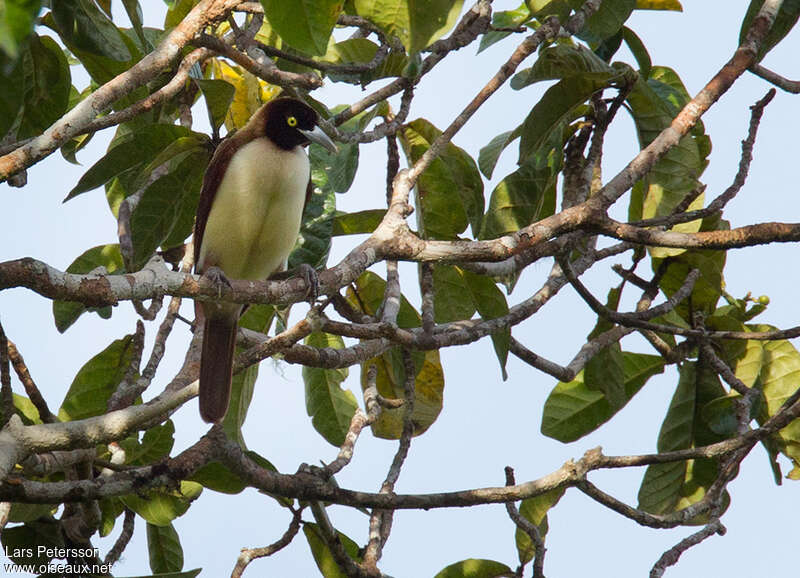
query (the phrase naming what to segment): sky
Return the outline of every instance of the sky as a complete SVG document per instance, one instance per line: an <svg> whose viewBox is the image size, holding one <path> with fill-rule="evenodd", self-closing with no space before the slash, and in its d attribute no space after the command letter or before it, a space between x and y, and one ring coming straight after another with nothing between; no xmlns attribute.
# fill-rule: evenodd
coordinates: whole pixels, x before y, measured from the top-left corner
<svg viewBox="0 0 800 578"><path fill-rule="evenodd" d="M513 466L518 482L542 477L599 444L609 456L653 452L661 420L677 383L674 370L653 379L613 420L585 438L565 445L539 433L542 405L556 380L509 357L509 379L503 383L489 339L475 344L441 351L446 381L443 413L425 435L415 439L396 489L397 493L421 493L504 485L503 467ZM0 184L0 261L31 255L63 270L87 247L116 241L116 226L99 189L64 204L60 202L82 174L102 153L111 135L109 130L78 156L84 167L69 165L56 153L29 171L27 187L16 190ZM763 450L756 448L744 462L738 477L729 487L733 501L722 521L729 531L689 551L665 574L670 577L717 576L754 577L788 575L796 565L796 513L800 504L800 488L790 480L776 487ZM695 529L654 530L643 528L570 489L549 516L545 570L548 576L604 575L622 577L646 575L661 554ZM394 577L432 576L448 564L467 558L489 558L517 567L514 527L501 504L474 508L397 512L380 568ZM51 407L57 407L79 367L113 340L133 331L136 318L128 302L116 307L110 321L86 314L62 336L55 330L49 301L27 290L0 291L0 316L7 334L18 346ZM694 95L733 54L747 1L735 0L723 3L683 0L684 13L638 12L627 23L644 41L654 63L677 69L689 92ZM175 524L184 547L184 569L203 567L202 577L229 575L240 549L270 544L284 532L291 516L255 490L231 497L207 490ZM262 366L244 435L248 445L285 472L294 472L300 463L330 462L338 451L315 433L306 414L300 367L266 360ZM796 145L789 139L800 130L796 97L780 91L764 114L748 183L724 213L733 226L766 221L800 222L800 207L792 169L796 163ZM800 323L794 296L799 281L791 244L730 251L725 271L726 290L735 296L767 294L772 302L759 321L786 328ZM476 56L474 45L448 57L419 84L409 119L424 117L443 129L494 73L514 47L511 38ZM732 181L749 120L749 107L769 89L764 81L746 74L703 119L714 146L704 178L709 198L721 193ZM513 334L537 353L563 364L572 358L595 323L594 316L570 288L566 289ZM496 134L515 127L544 89L538 87L518 92L506 87L488 101L453 141L474 156ZM378 490L397 445L365 433L358 441L353 462L337 476L340 486L368 491ZM359 171L351 191L336 198L341 210L380 208L384 202L384 145L362 146ZM318 574L302 534L283 552L251 564L247 576L312 576ZM622 112L609 133L604 160L605 179L617 173L639 149L631 120ZM643 469L594 472L590 481L633 506ZM170 337L165 358L148 395L155 396L178 369L189 340L189 328L179 324ZM133 542L114 570L117 576L149 575L144 524L139 522ZM194 443L206 430L192 401L175 414L176 453ZM764 65L790 77L798 77L795 55L800 54L800 33L795 31L765 58ZM335 526L360 544L366 543L368 520L363 514L333 505L328 511ZM540 287L552 264L543 261L525 271L509 301L515 304ZM328 85L313 95L331 106L360 98L360 88ZM596 295L604 295L614 277L605 261L583 277ZM486 186L487 195L501 178L515 169L516 154L509 148ZM406 294L418 306L414 265L401 266ZM334 265L358 239L336 238L329 263ZM359 396L358 368L344 384ZM651 353L639 339L624 342L629 349ZM119 522L110 538L97 543L105 552L119 533ZM495 10L515 8L514 2L496 1ZM147 1L143 8L164 11L160 2ZM145 18L151 25L162 22L151 11ZM615 58L635 62L623 49ZM148 326L148 345L157 326ZM372 269L385 277L382 263ZM203 114L195 114L200 131ZM183 310L191 317L191 302Z"/></svg>

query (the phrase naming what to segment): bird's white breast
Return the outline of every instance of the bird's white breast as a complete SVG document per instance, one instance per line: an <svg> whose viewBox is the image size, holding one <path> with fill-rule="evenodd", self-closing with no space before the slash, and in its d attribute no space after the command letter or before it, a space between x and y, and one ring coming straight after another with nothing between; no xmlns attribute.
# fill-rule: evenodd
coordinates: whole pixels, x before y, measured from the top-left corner
<svg viewBox="0 0 800 578"><path fill-rule="evenodd" d="M287 258L297 240L310 171L308 156L300 146L288 151L280 149L266 138L259 138L244 145L233 155L216 193L209 215L202 241L199 258L201 270L211 265L219 266L229 278L255 280L264 279L284 267Z"/></svg>

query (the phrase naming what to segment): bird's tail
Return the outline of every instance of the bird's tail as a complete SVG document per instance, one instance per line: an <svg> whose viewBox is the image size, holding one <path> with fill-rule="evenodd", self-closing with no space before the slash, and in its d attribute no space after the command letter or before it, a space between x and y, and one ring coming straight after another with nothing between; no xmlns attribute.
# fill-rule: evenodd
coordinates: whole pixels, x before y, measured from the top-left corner
<svg viewBox="0 0 800 578"><path fill-rule="evenodd" d="M226 414L230 397L233 360L238 318L238 314L232 318L228 317L212 318L206 317L204 324L204 330L199 382L199 407L201 416L207 423L219 423Z"/></svg>

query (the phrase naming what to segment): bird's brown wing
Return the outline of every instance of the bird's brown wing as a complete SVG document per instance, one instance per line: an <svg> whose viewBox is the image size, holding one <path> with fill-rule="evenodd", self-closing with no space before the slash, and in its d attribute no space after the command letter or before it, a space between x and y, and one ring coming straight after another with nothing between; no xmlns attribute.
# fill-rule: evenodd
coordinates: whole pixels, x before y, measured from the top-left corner
<svg viewBox="0 0 800 578"><path fill-rule="evenodd" d="M204 233L213 202L218 188L232 157L240 145L239 139L233 137L223 140L218 146L206 170L202 187L196 215L194 231L194 264L196 272L201 273L197 268Z"/></svg>
<svg viewBox="0 0 800 578"><path fill-rule="evenodd" d="M312 181L310 174L309 176L309 181L307 187L305 200L304 205L304 211L310 201L312 195L314 190L314 185Z"/></svg>

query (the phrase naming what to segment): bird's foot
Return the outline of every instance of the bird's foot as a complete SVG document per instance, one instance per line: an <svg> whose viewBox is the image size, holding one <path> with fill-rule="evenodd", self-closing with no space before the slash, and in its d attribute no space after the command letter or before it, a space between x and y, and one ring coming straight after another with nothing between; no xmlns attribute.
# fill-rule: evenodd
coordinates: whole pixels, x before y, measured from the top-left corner
<svg viewBox="0 0 800 578"><path fill-rule="evenodd" d="M297 273L304 281L308 287L306 295L306 299L308 302L313 304L316 300L319 294L319 278L315 269L308 264L302 263L297 268Z"/></svg>
<svg viewBox="0 0 800 578"><path fill-rule="evenodd" d="M276 272L269 276L268 280L281 281L296 277L300 277L305 283L307 287L306 296L306 301L313 303L317 298L319 294L319 281L317 272L313 267L302 262L301 264L290 270L284 270Z"/></svg>
<svg viewBox="0 0 800 578"><path fill-rule="evenodd" d="M221 298L222 289L226 287L230 289L232 287L230 281L220 267L212 266L207 269L202 273L201 278L212 285L217 288L218 298Z"/></svg>

